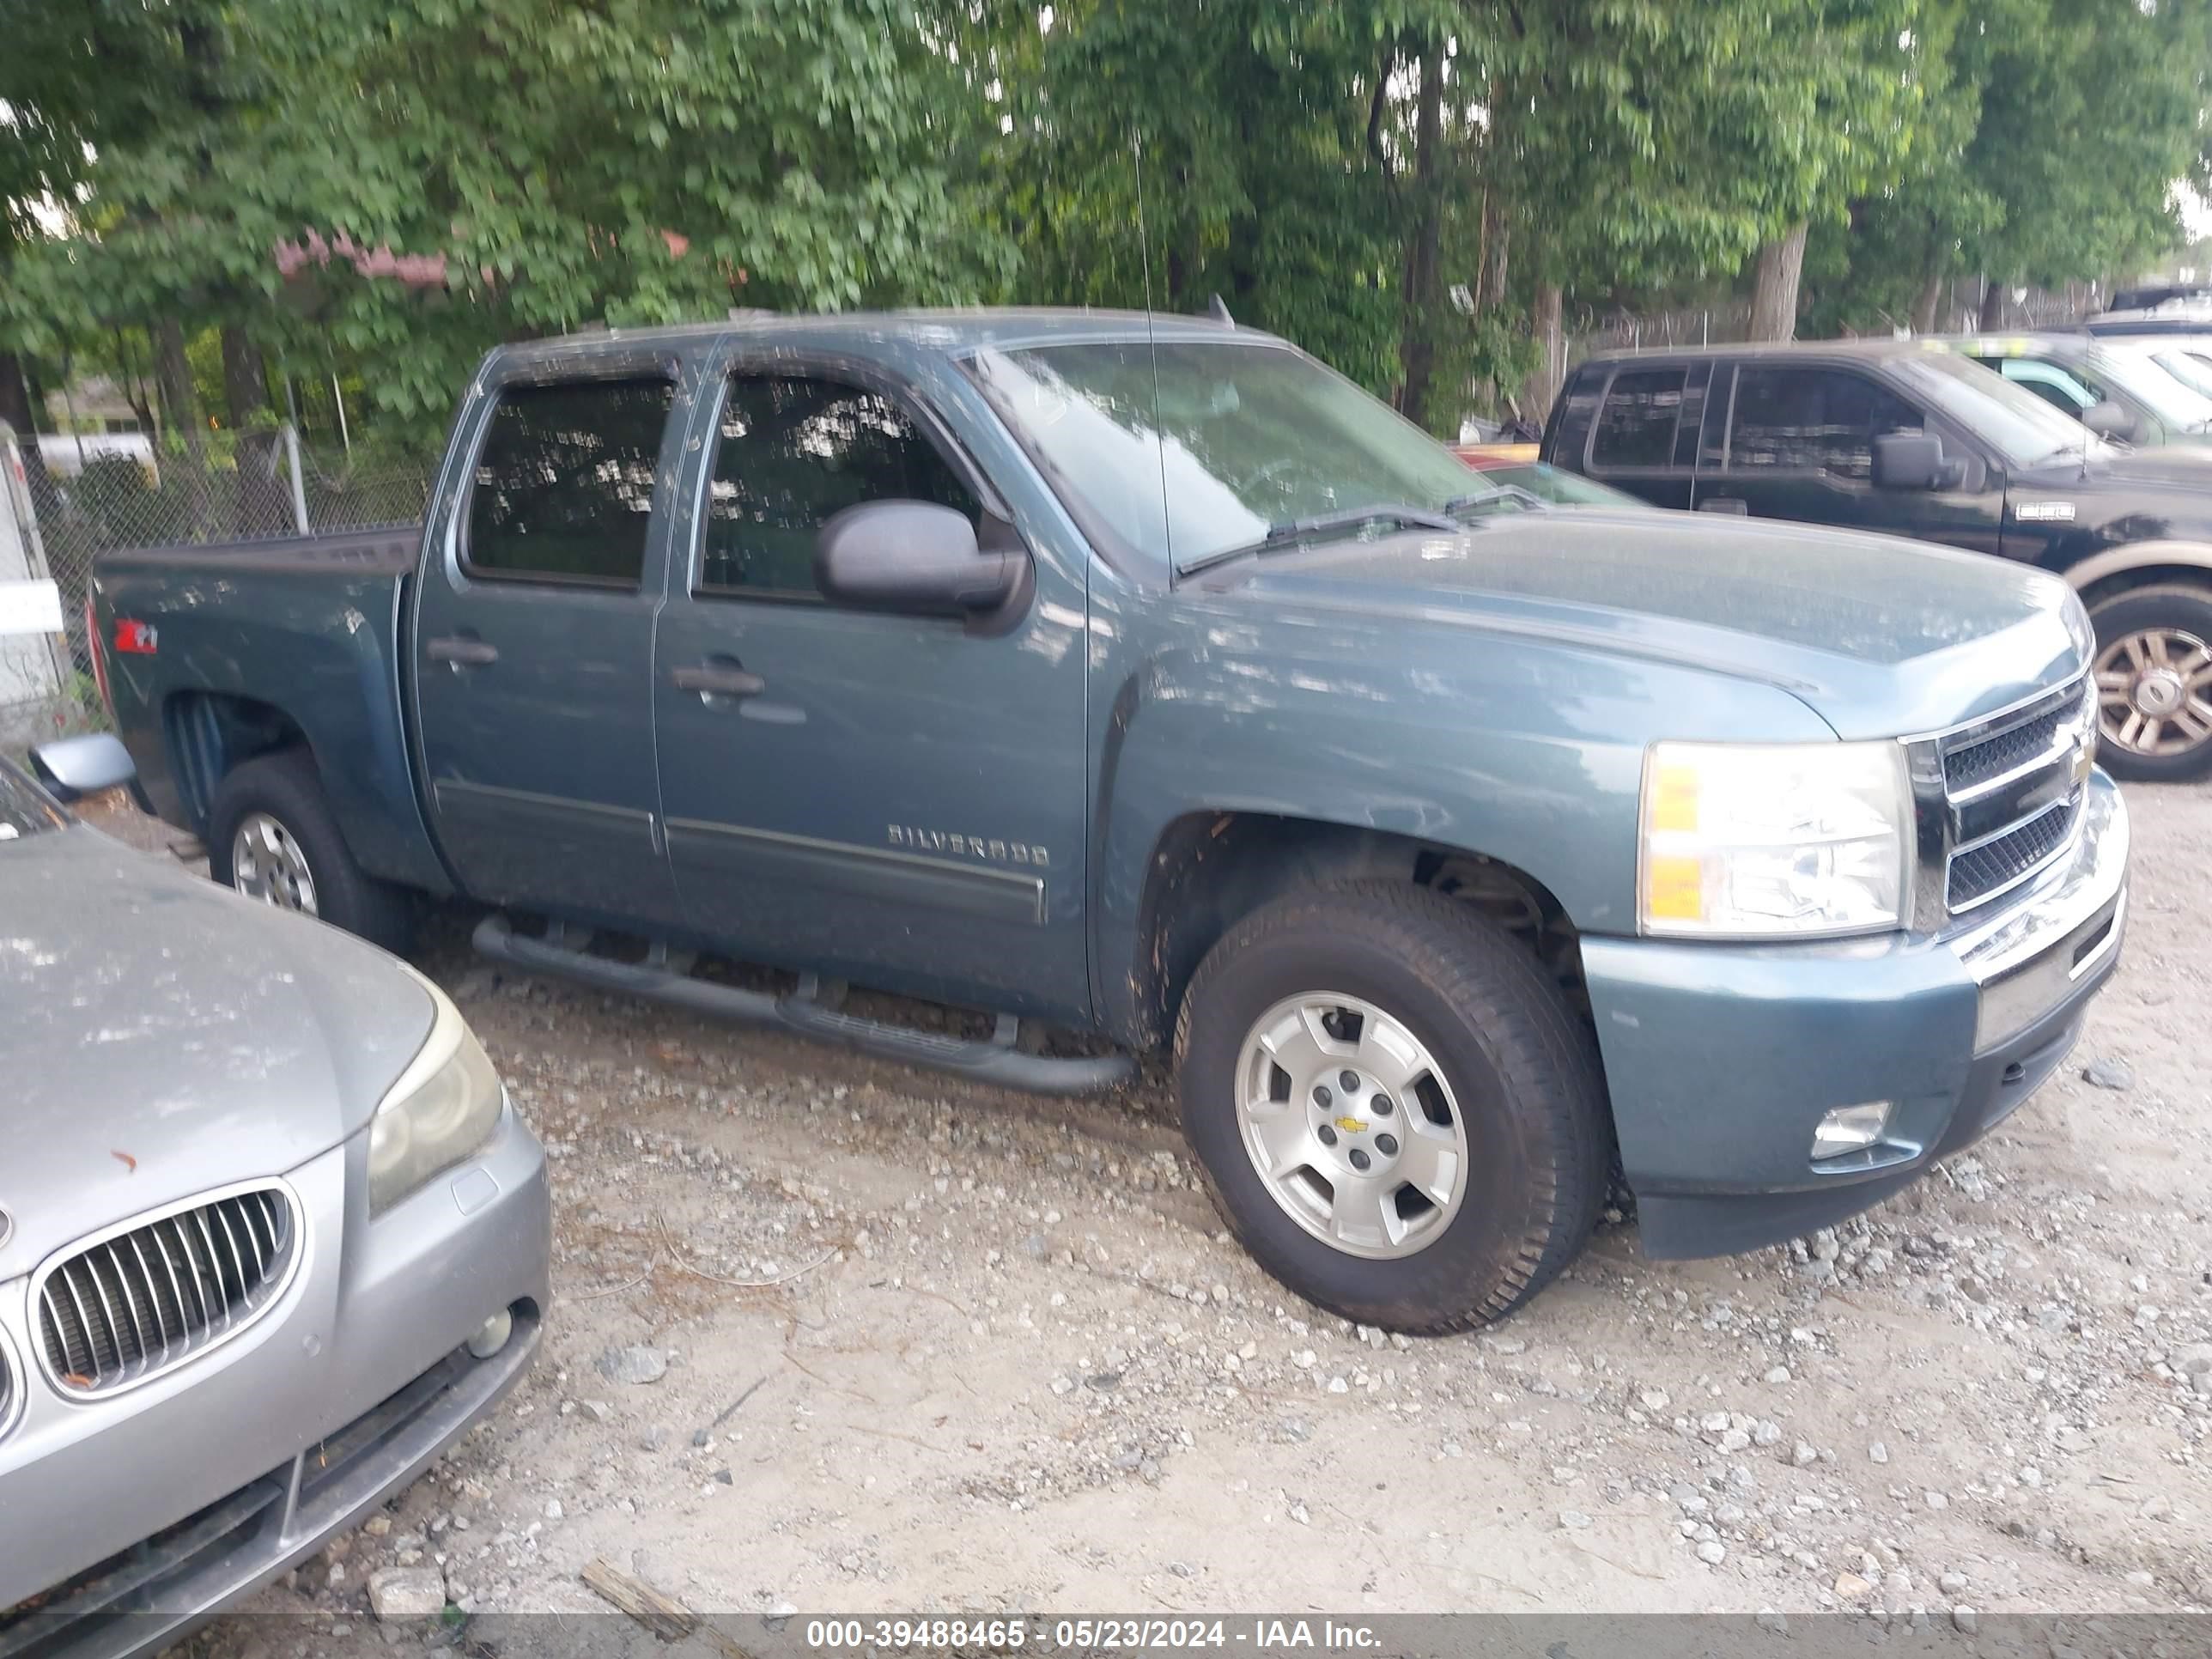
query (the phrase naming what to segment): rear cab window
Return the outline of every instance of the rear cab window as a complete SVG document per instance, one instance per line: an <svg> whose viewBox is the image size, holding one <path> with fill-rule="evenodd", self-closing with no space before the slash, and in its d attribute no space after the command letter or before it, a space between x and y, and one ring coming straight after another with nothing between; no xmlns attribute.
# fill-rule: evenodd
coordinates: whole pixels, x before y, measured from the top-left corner
<svg viewBox="0 0 2212 1659"><path fill-rule="evenodd" d="M665 377L639 377L507 386L499 392L471 472L462 567L471 576L635 590L641 580L663 440L675 388Z"/></svg>
<svg viewBox="0 0 2212 1659"><path fill-rule="evenodd" d="M1687 369L1677 364L1668 368L1625 368L1615 372L1596 417L1589 457L1593 470L1669 467L1674 463L1677 424L1683 407Z"/></svg>
<svg viewBox="0 0 2212 1659"><path fill-rule="evenodd" d="M813 551L822 523L848 507L878 501L917 501L949 507L977 523L983 510L974 492L908 413L884 393L826 378L738 373L731 377L717 428L695 592L705 596L814 599Z"/></svg>

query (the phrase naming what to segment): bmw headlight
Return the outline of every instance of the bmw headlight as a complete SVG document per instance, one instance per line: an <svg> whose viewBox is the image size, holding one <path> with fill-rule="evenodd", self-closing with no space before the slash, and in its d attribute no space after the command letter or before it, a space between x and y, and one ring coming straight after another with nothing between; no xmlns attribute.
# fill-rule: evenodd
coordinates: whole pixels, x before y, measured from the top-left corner
<svg viewBox="0 0 2212 1659"><path fill-rule="evenodd" d="M434 1000L434 1026L422 1048L386 1094L370 1121L368 1156L369 1211L373 1217L410 1194L437 1173L463 1161L489 1138L502 1109L502 1087L493 1064L452 1001L439 988L408 969Z"/></svg>
<svg viewBox="0 0 2212 1659"><path fill-rule="evenodd" d="M1661 742L1648 750L1643 775L1638 923L1645 934L1751 939L1848 934L1892 929L1902 925L1913 856L1911 803L1903 745L1891 741L1739 745Z"/></svg>

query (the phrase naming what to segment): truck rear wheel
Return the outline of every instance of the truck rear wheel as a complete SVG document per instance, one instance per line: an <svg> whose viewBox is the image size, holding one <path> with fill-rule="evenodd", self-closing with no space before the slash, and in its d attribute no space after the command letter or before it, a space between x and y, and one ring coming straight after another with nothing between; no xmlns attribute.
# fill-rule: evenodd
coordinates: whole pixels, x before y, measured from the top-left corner
<svg viewBox="0 0 2212 1659"><path fill-rule="evenodd" d="M317 917L396 952L405 949L412 933L413 907L406 891L370 877L355 860L326 800L313 759L304 750L292 749L258 757L234 768L221 781L210 811L208 845L213 878L275 908Z"/></svg>
<svg viewBox="0 0 2212 1659"><path fill-rule="evenodd" d="M1231 1227L1262 1267L1305 1299L1358 1322L1420 1334L1468 1329L1504 1317L1544 1286L1581 1249L1604 1197L1609 1160L1607 1113L1594 1041L1525 949L1462 903L1419 888L1378 882L1316 890L1267 905L1234 926L1202 963L1184 1000L1175 1043L1184 1127Z"/></svg>
<svg viewBox="0 0 2212 1659"><path fill-rule="evenodd" d="M2092 609L2097 643L2094 667L2100 708L2099 760L2114 776L2129 781L2179 782L2212 773L2212 592L2175 583L2125 590Z"/></svg>

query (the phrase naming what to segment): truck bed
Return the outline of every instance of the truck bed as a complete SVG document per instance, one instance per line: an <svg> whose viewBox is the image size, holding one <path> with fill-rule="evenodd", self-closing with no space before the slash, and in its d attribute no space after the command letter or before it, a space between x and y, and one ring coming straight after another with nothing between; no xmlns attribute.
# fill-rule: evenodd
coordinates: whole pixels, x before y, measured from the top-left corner
<svg viewBox="0 0 2212 1659"><path fill-rule="evenodd" d="M420 526L392 526L320 535L112 550L96 561L96 631L108 673L118 730L131 750L150 799L165 819L205 836L215 784L242 759L271 747L301 744L309 750L354 856L369 873L436 892L449 885L416 804L402 699L406 662L400 645L404 596L413 575L422 534Z"/></svg>

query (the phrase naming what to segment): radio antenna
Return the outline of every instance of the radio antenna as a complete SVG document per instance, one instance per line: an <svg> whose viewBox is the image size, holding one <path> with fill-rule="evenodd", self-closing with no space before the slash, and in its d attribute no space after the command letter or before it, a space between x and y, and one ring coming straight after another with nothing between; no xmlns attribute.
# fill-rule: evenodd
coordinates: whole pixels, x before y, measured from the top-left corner
<svg viewBox="0 0 2212 1659"><path fill-rule="evenodd" d="M1160 477L1162 534L1170 590L1175 587L1177 577L1167 496L1168 485L1164 456L1164 436L1160 428L1160 398L1158 350L1154 319L1147 222L1142 178L1142 133L1131 131L1148 351L1152 364L1154 399L1154 440Z"/></svg>

